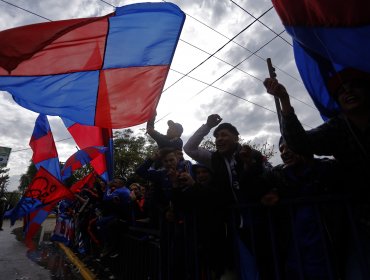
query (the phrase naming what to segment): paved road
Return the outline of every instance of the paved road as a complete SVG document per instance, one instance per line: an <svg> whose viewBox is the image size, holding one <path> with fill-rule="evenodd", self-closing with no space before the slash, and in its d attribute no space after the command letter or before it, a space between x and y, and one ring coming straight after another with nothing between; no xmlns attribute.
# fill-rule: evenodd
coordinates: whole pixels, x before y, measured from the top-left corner
<svg viewBox="0 0 370 280"><path fill-rule="evenodd" d="M27 258L27 254L26 256L27 249L23 243L16 240L15 235L11 233L13 229L21 226L21 222L18 222L12 227L9 226L9 221L5 220L3 227L4 231L0 231L0 280L44 280L51 279L51 273L47 270L36 263Z"/></svg>

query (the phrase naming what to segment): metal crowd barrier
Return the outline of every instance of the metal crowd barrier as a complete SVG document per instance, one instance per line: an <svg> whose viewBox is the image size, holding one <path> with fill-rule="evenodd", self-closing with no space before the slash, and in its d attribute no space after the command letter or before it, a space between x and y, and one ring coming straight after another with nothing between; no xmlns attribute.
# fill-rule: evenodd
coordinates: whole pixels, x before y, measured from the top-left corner
<svg viewBox="0 0 370 280"><path fill-rule="evenodd" d="M234 244L232 249L234 262L234 271L237 279L250 280L253 275L250 271L255 271L253 280L304 280L308 279L317 280L337 280L341 279L354 280L370 280L369 266L370 244L370 236L361 225L361 202L354 202L346 196L327 196L298 198L281 200L276 206L267 207L256 203L239 205L231 207L228 223L228 238L232 240L229 244ZM139 227L132 228L122 238L120 246L120 256L115 262L114 270L118 279L146 279L173 280L184 279L199 280L217 279L214 272L203 262L199 255L200 248L197 225L197 213L186 213L183 218L175 222L162 221L159 232ZM239 222L241 213L244 221L244 228L239 228ZM240 244L245 248L241 254ZM236 237L241 243L235 243Z"/></svg>

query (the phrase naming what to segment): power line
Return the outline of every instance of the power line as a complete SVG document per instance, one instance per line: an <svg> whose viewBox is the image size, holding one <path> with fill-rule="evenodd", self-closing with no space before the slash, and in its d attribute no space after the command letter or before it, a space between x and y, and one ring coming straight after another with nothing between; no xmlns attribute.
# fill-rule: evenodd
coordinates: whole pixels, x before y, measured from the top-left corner
<svg viewBox="0 0 370 280"><path fill-rule="evenodd" d="M214 56L214 58L226 64L235 68L249 76L261 82L263 82L263 80L257 77L238 67L233 66L232 64L216 56ZM316 111L318 109L305 102L291 95L289 95L292 99L296 100L301 103L307 106ZM188 42L184 40L181 39L179 40L189 45L194 48L198 49L198 50L210 55L210 53ZM257 52L253 52L249 51L251 54L255 56ZM283 31L280 33L281 34ZM278 33L277 36L279 35ZM166 89L167 91L167 88Z"/></svg>
<svg viewBox="0 0 370 280"><path fill-rule="evenodd" d="M246 30L252 26L256 21L257 23L257 19L256 18L253 22L248 25L233 37L227 42L223 45L217 50L213 53L211 55L196 66L179 79L177 80L164 90L163 91L163 92L167 90L176 84L185 77L202 65L211 58L217 53L221 50ZM271 10L274 7L271 7L263 13L257 18L259 18L261 17Z"/></svg>
<svg viewBox="0 0 370 280"><path fill-rule="evenodd" d="M274 113L276 114L277 112L264 106L257 103L251 101L245 98L239 96L233 93L223 89L196 78L192 77L188 75L187 77L194 80L204 84L208 86L209 87L211 87L223 92L240 99L256 106L264 109L272 113ZM185 75L185 74L172 68L170 70L175 72L181 75ZM199 91L197 94L189 98L186 102L188 102L193 99L196 95L199 95ZM172 113L173 112L170 112L168 113L160 119L161 120L163 119ZM301 122L302 124L303 125L307 127L312 128L311 126ZM158 121L155 122L158 122L159 120Z"/></svg>
<svg viewBox="0 0 370 280"><path fill-rule="evenodd" d="M73 138L71 137L67 137L69 138L65 138L58 140L53 141L55 142L60 142L65 141ZM12 152L12 153L17 152L28 150L32 149L29 147L30 148L25 148L13 151Z"/></svg>
<svg viewBox="0 0 370 280"><path fill-rule="evenodd" d="M227 36L208 25L196 18L186 13L186 15L192 18L198 22L227 39L232 41L232 42L246 50L265 62L267 58L264 58L240 44L234 41ZM265 24L250 13L241 7L240 8L242 9L252 17L266 27L272 32L291 46L290 42L286 41L282 36L281 38L281 34L285 32L285 30L283 31L279 34L270 28ZM316 111L317 111L317 108L291 95L289 95L291 98L307 106ZM297 81L302 84L302 82L298 79L282 69L275 65L273 65L274 67L293 79ZM212 54L186 41L180 38L179 40L209 55L213 55ZM264 82L259 78L239 68L237 68L237 69L251 77L252 77L259 81ZM232 66L232 64L216 56L213 56L217 59L228 65ZM163 92L167 90L168 88L172 86L171 84L170 86L163 91ZM167 1L161 0L165 3ZM239 6L238 4L234 3L234 4Z"/></svg>
<svg viewBox="0 0 370 280"><path fill-rule="evenodd" d="M210 29L216 33L229 40L230 40L230 37L220 32L214 28L210 26L198 19L191 15L187 13L185 13L187 17L189 17L193 19L204 26ZM293 79L300 83L302 83L302 81L292 75L284 70L275 65L273 65L276 69L282 72ZM233 43L246 50L251 53L253 52L246 47L235 41L233 41ZM260 56L257 54L254 55L265 62L266 60L267 59ZM164 2L167 2L163 0L161 0ZM253 18L255 18L254 15ZM280 38L284 39L281 37L280 37ZM260 20L259 22L261 22Z"/></svg>
<svg viewBox="0 0 370 280"><path fill-rule="evenodd" d="M53 21L49 19L38 14L33 12L21 7L16 5L3 0L0 0L1 1L7 4L15 7L22 10L27 12L36 16L44 19L48 21Z"/></svg>
<svg viewBox="0 0 370 280"><path fill-rule="evenodd" d="M280 36L281 32L280 34L277 33L272 29L260 20L258 18L258 22L260 23L273 33L283 40L284 41L289 45L292 47L292 44L289 42L284 38ZM255 19L256 19L255 16L248 11L232 0L230 0L231 2L241 9L250 16Z"/></svg>
<svg viewBox="0 0 370 280"><path fill-rule="evenodd" d="M116 6L114 6L114 5L103 0L100 0L100 1L113 7L116 8Z"/></svg>
<svg viewBox="0 0 370 280"><path fill-rule="evenodd" d="M224 77L233 70L235 69L244 62L252 56L253 56L253 53L234 66L222 75L215 80L210 84L203 82L201 82L207 85L207 86L198 92L189 99L186 101L188 102L203 92L209 87L213 86L214 82L215 83ZM216 88L228 94L241 99L266 110L272 112L276 114L276 111L274 111L257 103L253 102L229 92L218 88ZM271 39L255 51L254 53L256 53L262 49L278 37L281 33L275 36L275 37ZM156 121L156 123L160 121L173 112L170 112L162 117ZM309 125L305 124L302 124L310 128L314 128ZM186 74L182 74L184 75L183 78ZM181 72L176 71L179 73Z"/></svg>

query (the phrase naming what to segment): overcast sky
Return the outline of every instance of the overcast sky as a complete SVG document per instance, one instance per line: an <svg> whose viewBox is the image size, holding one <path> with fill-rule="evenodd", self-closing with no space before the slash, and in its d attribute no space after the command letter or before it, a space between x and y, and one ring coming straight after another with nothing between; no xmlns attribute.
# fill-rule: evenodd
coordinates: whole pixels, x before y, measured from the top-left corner
<svg viewBox="0 0 370 280"><path fill-rule="evenodd" d="M230 122L237 127L243 139L259 143L278 144L279 128L273 98L265 92L262 82L268 75L266 58L271 58L279 80L286 85L296 112L302 123L306 124L306 129L319 125L322 121L302 83L295 64L290 36L285 32L280 20L274 9L268 10L273 6L270 0L186 0L172 2L178 5L187 15L181 36L157 110L156 130L166 133L168 119L183 124L184 132L182 137L185 143L197 128L204 123L208 115L217 113L222 117L224 122ZM137 3L139 1L109 0L0 0L0 30L46 21L35 14L54 21L65 19L105 15L114 11L114 7ZM13 148L7 166L10 170L11 181L7 190L17 189L19 177L26 171L33 153L28 145L33 129L35 120L38 114L21 107L14 102L10 94L0 91L0 146ZM64 161L76 151L75 144L62 123L57 117L49 117L52 131L56 142L60 160ZM278 153L272 160L273 165L279 163L280 159ZM131 128L138 132L143 125ZM25 11L4 2L13 4L29 11ZM230 39L246 29L230 43ZM200 66L196 67L208 58L211 54L215 54ZM259 21L255 20L263 14ZM179 79L189 72L185 78Z"/></svg>

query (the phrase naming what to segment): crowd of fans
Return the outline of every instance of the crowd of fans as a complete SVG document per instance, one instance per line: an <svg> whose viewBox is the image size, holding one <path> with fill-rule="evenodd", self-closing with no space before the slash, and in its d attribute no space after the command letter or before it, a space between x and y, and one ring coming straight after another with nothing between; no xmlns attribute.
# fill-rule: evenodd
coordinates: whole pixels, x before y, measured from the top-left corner
<svg viewBox="0 0 370 280"><path fill-rule="evenodd" d="M59 214L53 239L62 241L74 247L82 254L92 254L100 258L116 258L120 253L116 245L132 226L159 230L159 234L162 268L170 272L162 275L162 279L308 279L316 280L339 279L364 279L370 259L369 173L370 137L370 76L355 69L345 69L330 80L329 88L342 112L315 129L305 131L295 114L285 87L273 78L266 79L264 84L268 92L280 99L282 111L282 136L279 143L282 164L273 167L260 152L247 145L240 145L238 128L229 123L222 123L222 118L216 114L210 115L202 126L192 135L184 146L181 137L183 130L181 124L169 121L167 134L163 135L154 129L154 118L147 123L147 132L158 144L158 151L137 167L136 173L148 183L144 185L122 178L117 178L108 183L98 180L94 188L84 188L75 201L63 201L59 206ZM212 129L217 151L210 151L201 147L201 142ZM183 150L196 164L184 159ZM313 155L333 156L329 158L317 158ZM318 198L329 200L320 202Z"/></svg>

